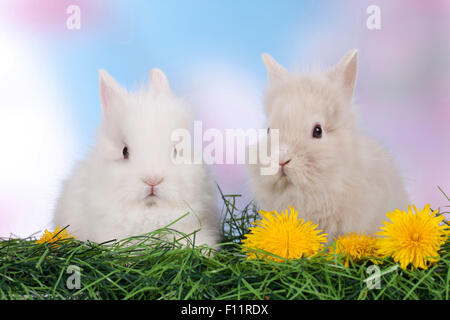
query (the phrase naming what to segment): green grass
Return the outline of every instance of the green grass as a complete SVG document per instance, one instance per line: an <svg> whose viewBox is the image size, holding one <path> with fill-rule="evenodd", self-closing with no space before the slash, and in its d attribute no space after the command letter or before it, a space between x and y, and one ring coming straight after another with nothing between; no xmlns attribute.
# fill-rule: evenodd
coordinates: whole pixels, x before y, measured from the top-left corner
<svg viewBox="0 0 450 320"><path fill-rule="evenodd" d="M448 240L443 249L440 261L428 270L406 271L398 268L381 276L380 289L368 289L365 280L370 276L367 272L370 262L354 264L347 268L337 259L331 260L319 258L280 262L249 260L243 255L239 244L251 223L257 216L254 205L250 204L242 210L236 209L236 195L223 196L223 229L224 239L221 250L215 251L213 258L209 255L210 249L203 247L183 247L176 241L161 240L162 232L178 238L183 236L168 228L137 237L101 244L75 241L62 243L56 247L49 244L34 244L33 239L0 239L0 299L444 299L449 300L450 261ZM66 283L71 275L66 272L69 265L81 267L81 289L68 289ZM386 259L380 266L382 273L396 266L391 259Z"/></svg>

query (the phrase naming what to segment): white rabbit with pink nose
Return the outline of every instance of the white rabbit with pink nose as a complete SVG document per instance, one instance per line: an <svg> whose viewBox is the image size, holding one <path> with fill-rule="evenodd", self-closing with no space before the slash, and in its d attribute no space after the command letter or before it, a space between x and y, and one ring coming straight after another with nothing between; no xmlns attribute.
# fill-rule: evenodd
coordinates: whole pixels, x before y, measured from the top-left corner
<svg viewBox="0 0 450 320"><path fill-rule="evenodd" d="M326 71L304 74L291 74L266 53L262 57L267 69L270 83L265 96L265 111L268 121L268 132L266 140L270 141L271 130L279 129L279 171L273 175L261 175L261 164L249 165L250 182L256 201L261 209L281 211L293 206L298 210L300 216L317 224L328 233L330 238L348 232L359 232L374 233L380 227L387 212L397 209L405 209L409 203L400 173L391 157L376 140L364 134L358 126L353 103L353 95L357 72L357 51L350 51L336 66Z"/></svg>
<svg viewBox="0 0 450 320"><path fill-rule="evenodd" d="M67 231L79 239L100 242L143 234L165 226L189 212L187 216L175 223L172 228L187 234L199 230L195 236L195 244L215 245L220 238L218 216L216 204L215 187L205 168L198 164L179 163L173 160L179 155L171 136L175 129L191 129L192 120L183 103L172 94L167 78L161 70L153 69L150 73L150 86L141 88L138 92L129 92L123 88L105 71L100 70L100 97L103 117L97 139L98 143L91 151L86 160L78 165L71 177L65 183L57 204L53 224L64 227L70 225Z"/></svg>

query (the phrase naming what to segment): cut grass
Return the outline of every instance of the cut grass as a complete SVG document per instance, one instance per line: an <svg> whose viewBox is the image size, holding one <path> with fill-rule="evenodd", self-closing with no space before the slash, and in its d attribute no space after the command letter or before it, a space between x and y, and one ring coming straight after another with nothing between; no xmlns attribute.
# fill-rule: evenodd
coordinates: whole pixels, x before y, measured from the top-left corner
<svg viewBox="0 0 450 320"><path fill-rule="evenodd" d="M336 256L332 261L322 257L281 262L254 260L247 260L239 243L251 224L258 216L255 206L251 203L242 210L236 209L236 195L222 195L224 222L222 228L224 239L220 250L210 257L211 249L204 247L183 247L176 241L162 240L161 233L167 233L176 238L183 236L169 228L122 240L99 244L88 242L72 241L58 242L56 246L46 243L36 245L32 239L5 239L0 241L0 299L260 299L438 299L449 300L450 276L449 269L449 241L443 246L440 261L427 270L402 270L390 259L384 259L380 265L381 273L380 289L369 289L367 284L369 261L356 264L352 262L347 269ZM67 284L73 275L66 273L70 264L81 268L81 288L70 290Z"/></svg>

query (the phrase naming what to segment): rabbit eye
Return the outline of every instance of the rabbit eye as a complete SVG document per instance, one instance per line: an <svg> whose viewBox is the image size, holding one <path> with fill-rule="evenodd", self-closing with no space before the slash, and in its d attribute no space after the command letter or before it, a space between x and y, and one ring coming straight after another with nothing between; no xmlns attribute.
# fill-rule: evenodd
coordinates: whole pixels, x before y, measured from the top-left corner
<svg viewBox="0 0 450 320"><path fill-rule="evenodd" d="M126 145L123 149L123 151L122 151L124 159L128 159L129 157L129 153L128 148Z"/></svg>
<svg viewBox="0 0 450 320"><path fill-rule="evenodd" d="M322 131L323 131L320 124L318 124L314 127L312 135L314 137L312 138L320 139L322 136Z"/></svg>

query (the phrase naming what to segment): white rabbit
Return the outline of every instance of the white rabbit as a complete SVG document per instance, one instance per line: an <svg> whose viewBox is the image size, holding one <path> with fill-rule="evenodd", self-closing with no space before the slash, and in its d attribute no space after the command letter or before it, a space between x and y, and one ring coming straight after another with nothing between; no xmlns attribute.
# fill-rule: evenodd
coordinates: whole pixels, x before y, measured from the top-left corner
<svg viewBox="0 0 450 320"><path fill-rule="evenodd" d="M152 69L150 73L150 87L134 92L126 92L106 71L100 70L100 96L103 117L97 139L98 143L89 154L87 160L79 164L72 176L65 183L57 204L53 224L64 227L70 225L67 231L79 239L100 242L146 233L165 226L189 212L191 213L170 227L187 234L202 229L196 233L195 244L215 245L220 237L215 187L205 168L196 164L176 164L173 157L177 157L177 150L170 137L174 130L182 128L190 130L192 121L183 103L172 95L166 76L160 69Z"/></svg>
<svg viewBox="0 0 450 320"><path fill-rule="evenodd" d="M357 71L357 50L350 52L334 67L327 71L308 74L291 74L266 53L261 56L267 69L270 84L265 96L265 112L268 119L268 139L271 129L279 129L279 155L278 172L274 175L260 175L261 161L249 166L250 184L257 203L261 209L282 211L293 205L298 210L300 216L315 223L328 234L330 240L339 235L352 231L370 233L376 232L386 217L386 213L395 209L406 209L409 201L401 177L392 159L377 141L364 135L358 127L352 101Z"/></svg>

